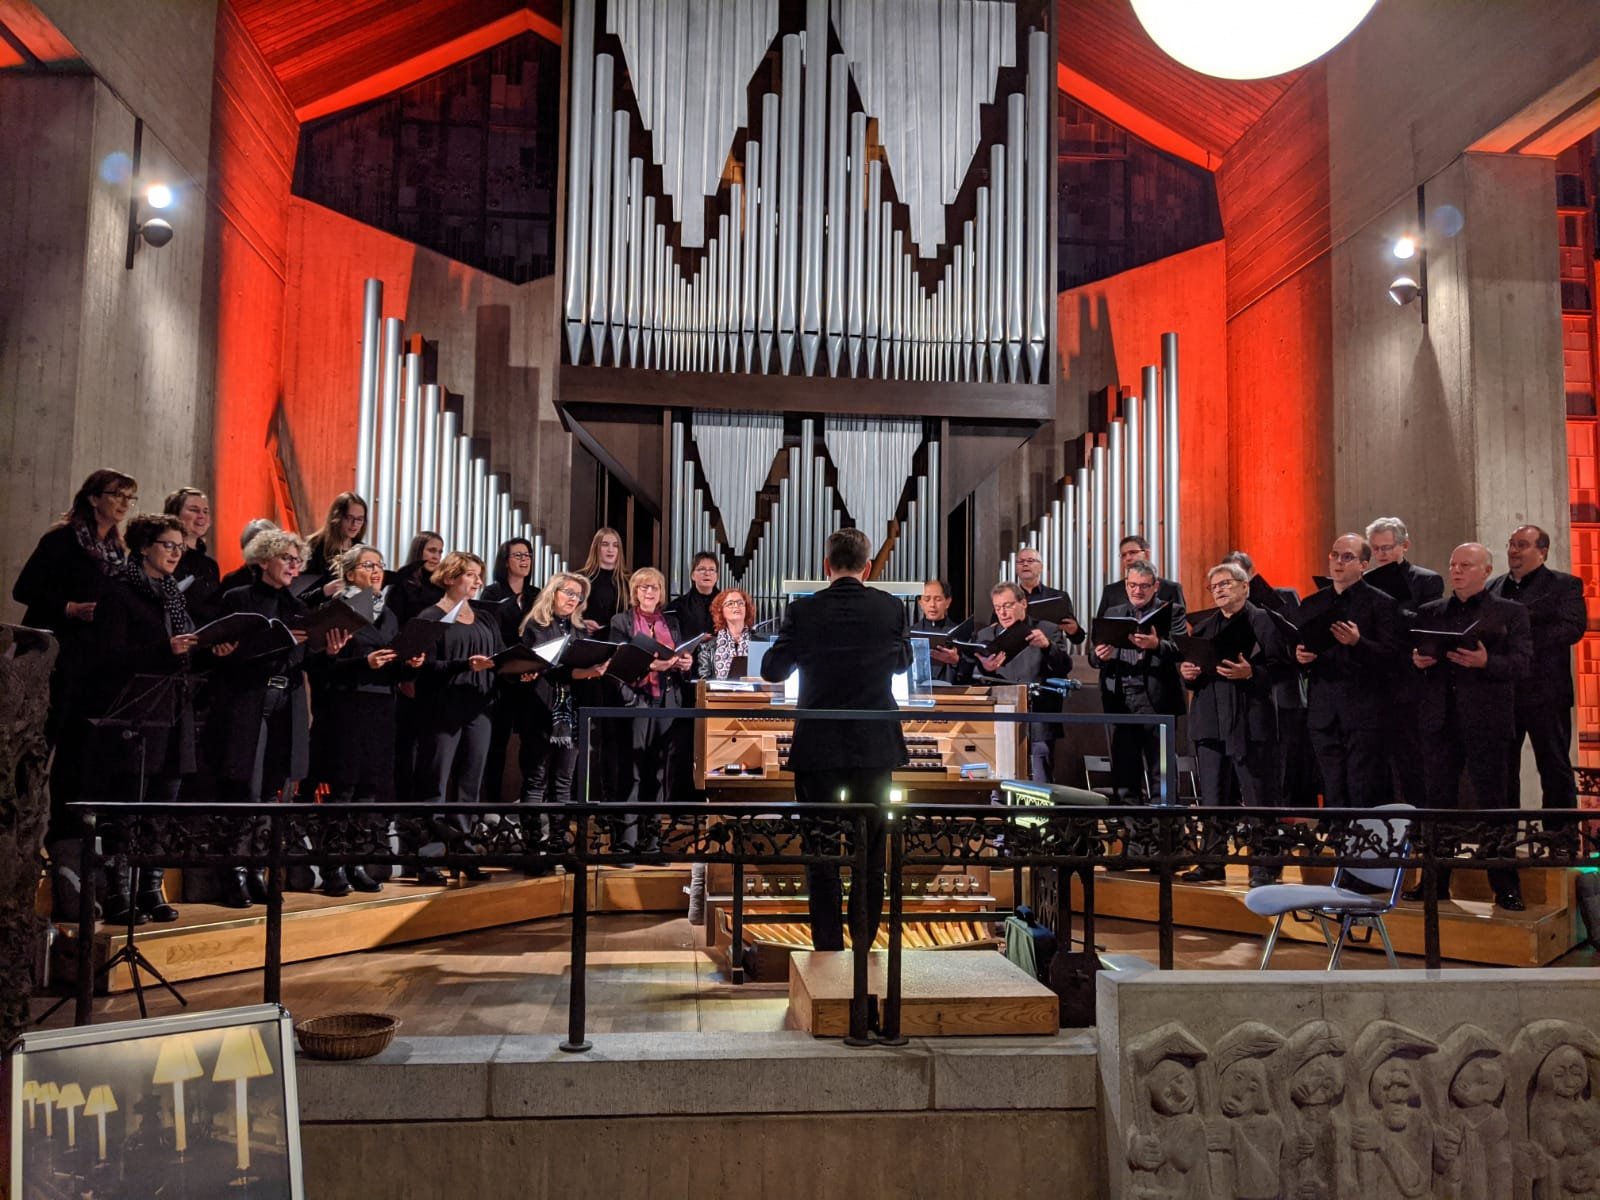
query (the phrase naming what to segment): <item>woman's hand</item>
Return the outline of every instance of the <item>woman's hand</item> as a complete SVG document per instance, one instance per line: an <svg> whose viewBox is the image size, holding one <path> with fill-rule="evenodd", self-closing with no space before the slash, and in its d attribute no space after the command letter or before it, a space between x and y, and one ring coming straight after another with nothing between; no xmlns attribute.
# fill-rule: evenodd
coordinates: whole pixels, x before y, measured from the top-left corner
<svg viewBox="0 0 1600 1200"><path fill-rule="evenodd" d="M693 658L690 654L686 653L676 657L672 660L675 668L680 671L688 671L693 669Z"/></svg>
<svg viewBox="0 0 1600 1200"><path fill-rule="evenodd" d="M1198 679L1202 672L1200 666L1193 662L1185 661L1179 664L1179 672L1182 678L1187 681L1193 681Z"/></svg>
<svg viewBox="0 0 1600 1200"><path fill-rule="evenodd" d="M571 677L575 680L586 680L598 678L605 674L606 664L600 664L595 666L574 668L571 673Z"/></svg>
<svg viewBox="0 0 1600 1200"><path fill-rule="evenodd" d="M370 653L366 659L368 667L373 670L378 670L394 661L396 657L396 651L386 648L381 648Z"/></svg>
<svg viewBox="0 0 1600 1200"><path fill-rule="evenodd" d="M71 619L92 622L95 612L97 602L67 602L64 609L65 616Z"/></svg>
<svg viewBox="0 0 1600 1200"><path fill-rule="evenodd" d="M332 579L320 589L323 595L330 598L337 595L344 590L346 585L344 581L337 578Z"/></svg>
<svg viewBox="0 0 1600 1200"><path fill-rule="evenodd" d="M673 669L678 660L675 658L656 658L651 661L650 667L650 671L656 673L661 673Z"/></svg>
<svg viewBox="0 0 1600 1200"><path fill-rule="evenodd" d="M413 669L419 669L423 666L427 656L424 652L407 661L406 665Z"/></svg>
<svg viewBox="0 0 1600 1200"><path fill-rule="evenodd" d="M236 651L240 643L237 640L213 645L211 652L214 657L226 657Z"/></svg>
<svg viewBox="0 0 1600 1200"><path fill-rule="evenodd" d="M332 629L326 634L324 652L330 655L335 655L348 645L354 635L350 631L341 629Z"/></svg>
<svg viewBox="0 0 1600 1200"><path fill-rule="evenodd" d="M169 640L171 651L174 655L181 656L189 653L197 643L197 637L193 633L176 635Z"/></svg>
<svg viewBox="0 0 1600 1200"><path fill-rule="evenodd" d="M298 645L304 645L308 639L308 632L302 629L293 629L290 631L294 642Z"/></svg>
<svg viewBox="0 0 1600 1200"><path fill-rule="evenodd" d="M602 627L599 623L591 619L586 618L583 623L587 632L592 633L600 632Z"/></svg>
<svg viewBox="0 0 1600 1200"><path fill-rule="evenodd" d="M483 655L472 655L468 660L469 669L474 672L479 672L490 669L494 666L494 661L492 657Z"/></svg>
<svg viewBox="0 0 1600 1200"><path fill-rule="evenodd" d="M526 684L534 682L538 678L537 673L531 672L524 672L519 677L519 682Z"/></svg>

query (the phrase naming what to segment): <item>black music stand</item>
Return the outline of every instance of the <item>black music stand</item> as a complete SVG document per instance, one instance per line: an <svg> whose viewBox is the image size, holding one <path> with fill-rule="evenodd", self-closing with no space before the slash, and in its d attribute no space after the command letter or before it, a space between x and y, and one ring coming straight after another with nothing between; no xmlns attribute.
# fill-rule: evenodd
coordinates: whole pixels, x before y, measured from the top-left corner
<svg viewBox="0 0 1600 1200"><path fill-rule="evenodd" d="M90 744L121 751L112 757L118 768L125 764L137 777L137 801L144 802L149 776L149 744L153 741L163 745L181 719L189 685L187 675L134 675L102 718L89 720L99 738L92 738ZM97 977L107 978L118 964L127 963L141 1019L148 1016L141 971L146 972L185 1008L188 1001L145 955L136 943L135 932L141 867L131 868L124 945L96 970ZM71 997L62 997L37 1019L40 1025L68 1001Z"/></svg>

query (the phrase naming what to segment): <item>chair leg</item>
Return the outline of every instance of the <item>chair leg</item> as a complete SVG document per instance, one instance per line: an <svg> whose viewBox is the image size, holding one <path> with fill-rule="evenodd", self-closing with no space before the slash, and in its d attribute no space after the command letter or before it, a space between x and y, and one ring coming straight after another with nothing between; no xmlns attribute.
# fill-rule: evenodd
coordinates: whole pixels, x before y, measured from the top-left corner
<svg viewBox="0 0 1600 1200"><path fill-rule="evenodd" d="M1341 918L1338 938L1334 945L1327 968L1331 972L1337 969L1342 950L1346 942L1353 919L1351 915L1346 915Z"/></svg>
<svg viewBox="0 0 1600 1200"><path fill-rule="evenodd" d="M1378 932L1386 953L1390 967L1394 969L1398 967L1397 959L1382 916L1381 915L1371 918Z"/></svg>
<svg viewBox="0 0 1600 1200"><path fill-rule="evenodd" d="M1268 969L1270 960L1284 920L1284 914L1279 914L1265 942L1262 955L1258 969L1264 971Z"/></svg>
<svg viewBox="0 0 1600 1200"><path fill-rule="evenodd" d="M1329 929L1327 919L1321 912L1312 914L1318 929L1324 938L1325 944L1331 953L1335 948L1335 941Z"/></svg>

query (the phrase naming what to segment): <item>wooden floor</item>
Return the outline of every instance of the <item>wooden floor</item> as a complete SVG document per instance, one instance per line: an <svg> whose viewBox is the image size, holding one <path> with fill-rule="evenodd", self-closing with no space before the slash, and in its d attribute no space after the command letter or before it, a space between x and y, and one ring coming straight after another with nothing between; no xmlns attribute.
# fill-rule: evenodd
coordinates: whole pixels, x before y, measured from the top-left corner
<svg viewBox="0 0 1600 1200"><path fill-rule="evenodd" d="M283 1002L298 1018L351 1009L380 1009L400 1017L405 1034L416 1036L565 1032L569 922L558 918L440 938L430 941L284 966ZM731 985L703 944L703 931L680 918L643 912L599 916L590 921L589 1032L764 1031L784 1028L788 1006L787 983ZM1178 929L1175 954L1180 969L1254 969L1261 951L1259 938L1200 929ZM256 970L181 984L192 1009L205 1010L260 1002L261 974ZM1102 917L1096 925L1097 941L1107 953L1155 959L1157 949L1154 925ZM1322 969L1327 952L1303 943L1282 943L1274 956L1274 969ZM138 1016L132 993L122 993L95 1001L96 1021L122 1020ZM1384 968L1382 951L1351 949L1344 954L1340 969ZM1594 951L1579 947L1553 965L1594 967L1600 964ZM176 1002L159 989L149 997L152 1016L181 1011ZM70 1002L46 1024L55 1028L71 1023ZM1402 966L1421 967L1421 959L1401 955ZM35 1000L34 1012L42 1012L49 1000Z"/></svg>

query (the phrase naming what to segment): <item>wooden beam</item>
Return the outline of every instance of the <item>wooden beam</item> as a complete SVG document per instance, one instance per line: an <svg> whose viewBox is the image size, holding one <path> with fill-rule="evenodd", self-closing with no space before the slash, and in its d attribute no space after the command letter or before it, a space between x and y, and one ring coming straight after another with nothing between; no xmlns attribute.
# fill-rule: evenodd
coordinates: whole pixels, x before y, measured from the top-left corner
<svg viewBox="0 0 1600 1200"><path fill-rule="evenodd" d="M1058 88L1072 97L1156 148L1209 170L1216 170L1222 160L1201 146L1177 133L1152 115L1062 63L1058 63Z"/></svg>

